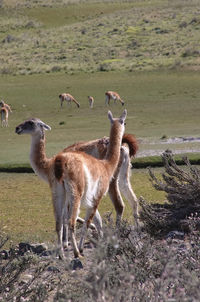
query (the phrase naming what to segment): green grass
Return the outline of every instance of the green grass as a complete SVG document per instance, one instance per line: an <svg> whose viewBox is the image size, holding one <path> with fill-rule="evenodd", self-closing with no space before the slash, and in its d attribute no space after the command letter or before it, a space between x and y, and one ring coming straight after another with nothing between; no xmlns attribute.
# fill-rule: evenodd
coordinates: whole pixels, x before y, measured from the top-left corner
<svg viewBox="0 0 200 302"><path fill-rule="evenodd" d="M1 220L1 230L7 234L14 243L25 240L25 241L30 240L40 241L52 239L54 235L54 224L53 209L51 205L50 192L48 192L48 188L43 182L39 182L38 178L33 174L29 175L25 174L8 174L0 173L0 183L5 189L1 190L0 196Z"/></svg>
<svg viewBox="0 0 200 302"><path fill-rule="evenodd" d="M13 173L0 173L0 205L1 213L0 230L6 233L14 244L21 241L36 242L47 242L55 243L56 239L55 224L50 190L47 184L40 180L35 174ZM164 200L164 194L155 190L149 181L149 177L146 170L134 170L132 174L131 180L133 188L138 197L141 195L148 200L152 202L157 201ZM107 196L102 199L99 208L102 217L108 212L112 212L115 220L115 211L109 198ZM124 214L124 218L128 219L132 223L132 213L130 205L125 201L126 206ZM161 174L159 168L156 174L157 175Z"/></svg>
<svg viewBox="0 0 200 302"><path fill-rule="evenodd" d="M4 76L0 77L1 85L1 97L13 108L13 113L9 117L9 128L0 128L0 139L3 144L0 151L0 166L25 164L29 162L30 137L15 135L15 127L29 117L37 117L41 119L52 127L51 131L46 132L46 147L48 156L55 154L70 144L82 140L89 140L108 135L110 126L107 117L108 109L105 105L105 100L104 92L110 89L118 91L125 101L125 107L128 112L126 127L126 132L135 134L140 143L139 147L141 151L152 149L164 150L171 147L171 145L163 144L161 138L164 134L168 137L183 136L199 136L199 118L200 104L199 99L200 95L199 88L200 77L199 73L189 72L170 72L114 73L79 74L71 76L61 73L57 74L22 76ZM61 111L58 95L65 91L75 96L81 105L80 110L73 104L71 108L65 105ZM123 109L120 104L111 104L110 108L115 116L120 115ZM95 96L95 104L93 110L89 108L87 97L89 95ZM184 153L184 144L175 144L172 149L182 148ZM192 146L198 149L198 142ZM158 144L151 144L155 139ZM187 153L190 146L186 145Z"/></svg>
<svg viewBox="0 0 200 302"><path fill-rule="evenodd" d="M158 156L150 156L140 157L132 159L132 168L136 169L151 168L164 167L162 157L161 155ZM9 164L4 164L0 165L0 172L9 173L34 173L33 169L31 167L30 163L21 163L17 164L7 163ZM182 152L184 153L178 155L174 155L174 158L178 166L179 165L185 165L185 161L184 160L186 156L192 165L200 165L200 154L198 153L190 153Z"/></svg>
<svg viewBox="0 0 200 302"><path fill-rule="evenodd" d="M45 28L49 28L71 24L79 22L83 22L101 17L103 15L108 15L114 12L129 9L134 7L136 3L130 2L113 2L105 4L104 2L96 2L96 3L88 1L88 3L70 4L66 6L60 6L52 8L47 6L43 8L39 7L31 9L24 10L25 15L26 15L31 19L35 19L42 24Z"/></svg>
<svg viewBox="0 0 200 302"><path fill-rule="evenodd" d="M85 141L109 135L109 124L104 94L106 90L116 90L125 101L125 107L128 112L126 132L135 134L139 141L139 154L148 151L163 151L168 148L182 152L198 151L199 143L164 145L162 137L188 136L199 137L200 87L198 44L200 24L198 14L200 10L199 1L155 1L88 1L82 2L77 0L43 1L8 0L3 2L0 12L0 39L1 43L0 56L0 98L12 106L13 112L9 117L9 128L0 128L0 168L26 168L29 164L30 137L15 135L15 127L29 117L38 117L51 126L53 130L46 133L46 145L47 155L51 156L76 141ZM9 235L15 230L15 219L8 218L21 211L18 218L27 216L27 220L17 224L18 229L14 238L31 238L30 216L36 225L38 209L45 203L47 216L40 216L38 227L33 233L52 240L54 222L50 199L47 186L38 180L35 175L11 174L0 173L1 185L8 184L9 190L1 190L2 201L0 207L3 212L9 204L3 228L8 227ZM151 186L147 179L146 170L136 173L132 180L137 196L143 195L150 201L157 200L155 193L147 193ZM63 92L70 92L81 104L80 109L65 106L61 111L58 95ZM161 162L158 156L142 159L136 157L136 164L156 164ZM122 113L121 104L111 104L110 108L115 117ZM95 99L94 109L89 109L87 95L92 95ZM108 210L103 200L102 213ZM197 152L194 157L196 163L200 157ZM35 206L35 201L40 200L42 204ZM28 215L29 208L33 214ZM124 217L130 216L128 211Z"/></svg>

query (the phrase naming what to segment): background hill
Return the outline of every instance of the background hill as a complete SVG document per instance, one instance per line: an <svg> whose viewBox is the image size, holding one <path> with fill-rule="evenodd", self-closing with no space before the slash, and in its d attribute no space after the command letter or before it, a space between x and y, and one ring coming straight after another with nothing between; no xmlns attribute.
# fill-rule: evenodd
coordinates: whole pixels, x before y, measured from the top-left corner
<svg viewBox="0 0 200 302"><path fill-rule="evenodd" d="M62 71L69 73L80 71L88 72L118 70L127 71L169 69L199 70L200 62L199 56L200 52L199 38L200 22L200 2L195 0L187 1L177 0L173 1L159 0L105 1L68 1L64 0L56 1L46 1L42 0L32 1L20 0L16 1L1 1L0 20L0 41L1 45L0 52L0 74L22 74L45 73Z"/></svg>

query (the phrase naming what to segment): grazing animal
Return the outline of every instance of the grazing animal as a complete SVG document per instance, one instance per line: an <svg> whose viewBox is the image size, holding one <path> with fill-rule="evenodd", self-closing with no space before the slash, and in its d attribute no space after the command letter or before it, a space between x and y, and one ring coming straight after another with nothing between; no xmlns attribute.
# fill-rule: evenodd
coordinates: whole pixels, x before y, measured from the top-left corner
<svg viewBox="0 0 200 302"><path fill-rule="evenodd" d="M0 110L1 114L1 126L4 127L8 127L8 117L9 113L8 115L8 109L6 107L2 107Z"/></svg>
<svg viewBox="0 0 200 302"><path fill-rule="evenodd" d="M93 108L94 104L94 98L92 96L88 96L88 99L90 108Z"/></svg>
<svg viewBox="0 0 200 302"><path fill-rule="evenodd" d="M108 192L111 199L115 208L116 214L116 225L120 225L125 205L124 204L121 194L122 193L132 207L134 222L137 229L139 225L138 220L139 216L138 209L138 201L136 196L132 188L130 181L130 165L131 167L130 159L136 155L138 148L138 144L136 139L133 135L129 134L124 134L122 140L120 151L120 156L118 166L112 179L111 179ZM71 151L81 151L91 155L99 159L105 159L106 155L109 144L109 140L108 136L101 139L98 139L86 142L78 142L68 147L63 150L64 152Z"/></svg>
<svg viewBox="0 0 200 302"><path fill-rule="evenodd" d="M50 130L51 128L41 120L33 118L24 122L16 127L16 134L30 134L32 139L31 144L30 159L31 165L35 172L42 178L49 183L51 189L56 223L56 228L58 239L59 255L63 260L64 256L64 251L63 247L68 245L67 239L68 229L69 228L75 257L81 257L81 253L83 249L84 240L86 236L87 230L93 218L99 234L102 237L102 223L101 218L97 209L99 203L103 195L107 192L110 181L117 167L120 155L120 150L121 142L124 130L124 123L127 113L125 109L123 113L119 119L114 119L111 112L108 112L108 116L111 122L110 141L106 158L102 160L97 159L83 152L77 151L72 151L62 152L51 158L47 158L45 152L45 135L44 130ZM87 208L86 215L82 230L81 240L78 248L75 236L76 221L78 216L79 210L82 203ZM65 236L64 242L62 242L64 234Z"/></svg>
<svg viewBox="0 0 200 302"><path fill-rule="evenodd" d="M11 107L2 100L0 102L0 106L3 107L5 107L8 111L12 113Z"/></svg>
<svg viewBox="0 0 200 302"><path fill-rule="evenodd" d="M122 105L123 106L125 102L123 101L118 93L113 91L109 91L105 92L105 97L106 95L105 99L105 103L106 105L110 105L110 100L114 100L114 103L116 103L116 101L119 101Z"/></svg>
<svg viewBox="0 0 200 302"><path fill-rule="evenodd" d="M74 97L70 94L66 93L63 93L59 95L59 98L61 102L61 108L62 106L64 101L66 101L69 105L70 103L70 106L73 101L77 106L79 109L80 105Z"/></svg>

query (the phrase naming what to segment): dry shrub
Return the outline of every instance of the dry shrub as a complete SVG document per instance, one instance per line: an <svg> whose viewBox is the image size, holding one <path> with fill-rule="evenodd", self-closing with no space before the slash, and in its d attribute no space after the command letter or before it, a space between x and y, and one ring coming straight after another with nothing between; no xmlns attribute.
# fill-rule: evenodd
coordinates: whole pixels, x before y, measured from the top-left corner
<svg viewBox="0 0 200 302"><path fill-rule="evenodd" d="M85 249L85 258L83 261L83 269L75 271L70 270L70 267L67 262L55 260L55 256L45 259L30 253L25 254L22 256L12 254L8 260L0 260L0 300L5 301L39 301L80 302L84 301L91 302L95 301L99 302L166 301L200 301L200 296L199 285L200 269L199 260L200 256L199 251L199 232L196 228L198 218L194 217L189 219L190 232L183 240L170 238L160 240L156 240L145 232L138 232L130 225L125 220L117 231L112 221L107 223L104 229L104 238L98 241L91 238L91 240L96 247L91 250ZM24 277L32 277L26 281Z"/></svg>
<svg viewBox="0 0 200 302"><path fill-rule="evenodd" d="M96 301L100 302L104 301L108 302L155 301L198 301L200 297L200 293L198 287L200 273L199 258L199 231L193 228L196 224L196 218L192 217L188 223L191 228L191 233L185 240L181 240L170 238L163 240L156 240L151 237L145 232L139 233L134 230L131 226L124 222L118 231L111 231L110 225L105 232L105 236L102 242L99 242L95 252L94 260L89 269L89 272L83 281L88 291L88 302Z"/></svg>
<svg viewBox="0 0 200 302"><path fill-rule="evenodd" d="M140 215L146 231L153 235L162 235L174 230L189 231L187 216L195 215L199 216L200 212L200 170L196 167L191 165L189 161L186 157L182 159L185 163L185 167L181 168L177 165L170 151L165 151L162 156L164 164L165 171L162 175L162 180L159 180L150 168L149 171L152 183L156 190L160 190L166 192L167 201L163 204L158 203L150 204L140 197L141 212Z"/></svg>
<svg viewBox="0 0 200 302"><path fill-rule="evenodd" d="M200 275L200 252L199 247L200 225L199 207L200 187L200 174L198 169L194 167L185 158L186 168L180 169L176 164L170 152L164 152L163 157L166 172L162 174L163 180L158 180L151 171L150 173L153 185L156 189L165 191L169 202L162 205L150 205L142 200L141 218L144 224L144 229L139 231L125 221L116 229L110 215L104 220L104 237L96 241L94 234L90 233L91 237L84 250L85 256L83 262L83 269L73 270L68 260L63 262L55 259L55 255L46 258L39 255L34 255L30 251L20 256L15 248L11 248L6 254L3 250L3 245L7 240L6 236L0 236L0 259L0 301L35 301L80 302L84 301L91 302L95 301L100 302L181 301L188 301L195 302L200 301L199 281ZM183 224L188 232L177 232L178 228L183 230ZM69 252L66 259L71 259L73 252ZM176 230L176 232L167 233L171 230ZM159 234L160 238L151 235ZM5 260L5 255L9 256ZM28 276L28 280L23 279Z"/></svg>

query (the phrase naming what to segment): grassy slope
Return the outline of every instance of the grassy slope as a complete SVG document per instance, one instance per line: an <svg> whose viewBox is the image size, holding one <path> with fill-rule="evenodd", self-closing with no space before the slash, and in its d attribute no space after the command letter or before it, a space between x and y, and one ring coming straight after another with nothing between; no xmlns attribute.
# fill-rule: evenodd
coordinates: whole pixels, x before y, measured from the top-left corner
<svg viewBox="0 0 200 302"><path fill-rule="evenodd" d="M87 1L83 3L76 1L72 4L65 4L62 0L58 5L55 1L46 5L42 5L42 0L37 3L9 8L4 5L0 12L1 20L0 41L6 41L1 43L0 56L1 63L0 74L20 74L43 73L61 70L67 72L85 71L89 72L101 70L153 70L161 68L179 68L199 70L199 41L198 36L200 25L199 12L200 8L199 1L193 0L189 4L185 1L178 0L169 2L165 0L161 1L150 0L152 1L108 1L101 3L94 1ZM8 35L12 36L8 42Z"/></svg>

